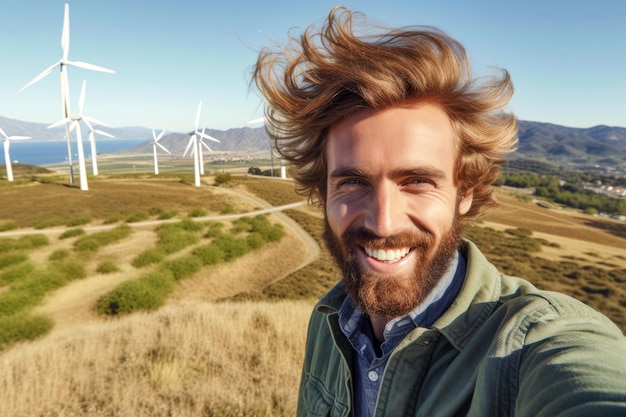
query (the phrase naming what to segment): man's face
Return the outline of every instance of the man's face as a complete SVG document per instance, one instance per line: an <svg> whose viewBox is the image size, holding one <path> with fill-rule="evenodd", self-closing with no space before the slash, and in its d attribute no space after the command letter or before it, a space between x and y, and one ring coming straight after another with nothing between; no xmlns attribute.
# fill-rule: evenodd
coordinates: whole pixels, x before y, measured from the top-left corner
<svg viewBox="0 0 626 417"><path fill-rule="evenodd" d="M377 112L367 109L360 110L349 118L330 128L326 148L327 174L327 191L324 197L326 221L325 239L331 253L343 271L346 288L355 302L367 313L391 318L406 314L423 300L447 269L451 258L459 246L462 227L457 215L466 213L472 204L471 192L461 198L454 183L454 171L456 155L454 133L448 116L437 106L425 103L416 103Z"/></svg>

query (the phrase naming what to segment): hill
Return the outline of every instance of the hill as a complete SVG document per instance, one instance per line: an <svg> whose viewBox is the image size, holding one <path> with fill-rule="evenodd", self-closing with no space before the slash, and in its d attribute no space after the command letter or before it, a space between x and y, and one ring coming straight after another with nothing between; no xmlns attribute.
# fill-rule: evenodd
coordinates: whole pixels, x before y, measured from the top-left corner
<svg viewBox="0 0 626 417"><path fill-rule="evenodd" d="M599 166L609 170L626 171L626 128L601 125L588 128L576 128L547 123L519 120L519 150L510 158L515 159L522 158L544 161L556 166L573 168L594 169ZM269 149L269 140L263 127L252 128L244 127L225 130L206 129L206 133L220 140L220 143L210 142L206 143L215 151L256 151ZM9 135L27 135L36 140L63 140L65 132L63 128L47 129L47 124L21 121L0 116L0 125ZM126 151L130 153L151 153L152 129L136 126L135 127L101 128L119 139L138 139L145 138L146 142ZM182 154L186 148L191 132L169 132L159 141L174 154Z"/></svg>

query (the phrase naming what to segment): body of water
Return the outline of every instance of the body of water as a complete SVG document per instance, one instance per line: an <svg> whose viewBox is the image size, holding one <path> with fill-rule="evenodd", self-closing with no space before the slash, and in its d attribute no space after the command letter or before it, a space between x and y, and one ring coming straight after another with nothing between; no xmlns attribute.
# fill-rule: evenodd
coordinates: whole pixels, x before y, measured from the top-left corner
<svg viewBox="0 0 626 417"><path fill-rule="evenodd" d="M10 142L10 157L13 164L20 163L41 166L66 162L68 151L66 141L42 141L20 140ZM141 143L146 142L146 139L113 139L111 140L101 140L96 142L97 154L100 155L106 153L115 152L131 148ZM84 141L84 146L85 158L91 158L91 149L89 141ZM76 142L72 140L72 161L78 161L76 146ZM5 164L4 152L0 152L0 163Z"/></svg>

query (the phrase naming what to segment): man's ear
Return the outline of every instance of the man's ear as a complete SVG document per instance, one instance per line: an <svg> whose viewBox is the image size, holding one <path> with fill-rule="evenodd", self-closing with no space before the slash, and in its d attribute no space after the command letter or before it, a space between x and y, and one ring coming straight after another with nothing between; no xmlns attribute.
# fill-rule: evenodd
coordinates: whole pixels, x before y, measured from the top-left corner
<svg viewBox="0 0 626 417"><path fill-rule="evenodd" d="M461 196L459 200L459 205L458 209L459 215L463 216L464 215L469 211L472 205L473 199L473 189L469 189L464 192Z"/></svg>

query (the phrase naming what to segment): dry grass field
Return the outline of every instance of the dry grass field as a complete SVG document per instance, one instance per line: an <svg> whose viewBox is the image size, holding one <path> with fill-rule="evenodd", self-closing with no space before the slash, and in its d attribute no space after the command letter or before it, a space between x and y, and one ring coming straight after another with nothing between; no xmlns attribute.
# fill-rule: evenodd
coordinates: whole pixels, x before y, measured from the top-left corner
<svg viewBox="0 0 626 417"><path fill-rule="evenodd" d="M214 186L212 177L206 176L202 187L196 188L174 174L157 178L149 175L105 176L90 181L90 191L82 192L55 179L0 187L0 224L14 223L18 228L0 233L0 239L19 239L15 232L46 233L48 244L26 251L29 261L44 265L54 253L65 250L85 264L86 276L49 293L32 311L53 320L54 328L46 337L5 347L0 353L0 416L293 416L307 320L316 297L338 277L325 251L318 252L303 236L302 228L319 240L320 212L310 207L270 215L272 221L283 224L287 233L282 239L231 261L203 268L193 276L178 283L165 306L155 312L115 317L98 316L94 308L98 299L118 285L141 274L131 261L142 251L156 244L155 226L134 224L130 235L87 256L73 250L74 237L60 238L68 223L81 218L87 222L78 226L84 229L132 219L155 220L158 213L171 213L176 220L196 211L208 216L246 212L300 201L290 182L264 178L236 177L225 186ZM500 192L501 206L470 231L480 239L482 230L508 237L504 230L522 228L533 232L531 237L542 241L541 250L520 261L500 252L497 246L488 253L505 268L519 269L540 287L563 290L594 305L626 328L626 225L565 210L547 209ZM576 275L542 280L551 269L579 271L593 270L593 277ZM119 270L109 273L97 272L99 264L113 262ZM41 224L53 225L40 230Z"/></svg>

